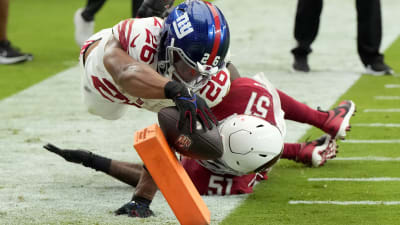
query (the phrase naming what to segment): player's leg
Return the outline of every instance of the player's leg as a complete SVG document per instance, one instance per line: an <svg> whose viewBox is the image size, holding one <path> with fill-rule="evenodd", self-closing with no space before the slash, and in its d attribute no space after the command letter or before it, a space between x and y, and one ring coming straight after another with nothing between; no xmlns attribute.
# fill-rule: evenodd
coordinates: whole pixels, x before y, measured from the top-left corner
<svg viewBox="0 0 400 225"><path fill-rule="evenodd" d="M338 139L338 138L343 139L346 135L346 131L350 131L350 120L351 116L355 113L355 104L351 101L347 100L343 101L335 108L331 110L326 111L318 110L313 109L289 96L282 91L278 90L282 108L285 113L285 119L291 120L312 125L319 128L333 137L333 138Z"/></svg>
<svg viewBox="0 0 400 225"><path fill-rule="evenodd" d="M17 48L11 45L10 41L8 40L7 31L8 18L9 6L9 0L0 0L0 64L12 64L22 62L29 60L32 60L32 54L20 52L21 51Z"/></svg>
<svg viewBox="0 0 400 225"><path fill-rule="evenodd" d="M366 68L368 73L375 75L385 75L394 74L393 70L389 66L384 63L384 56L379 52L380 48L381 41L382 35L382 30L381 7L380 0L356 0L357 18L357 48L360 58L362 62Z"/></svg>
<svg viewBox="0 0 400 225"><path fill-rule="evenodd" d="M130 163L111 159L91 152L86 150L79 150L61 149L51 144L47 144L44 148L64 158L66 161L74 163L81 164L86 167L91 168L97 171L100 171L115 178L120 181L135 187L137 184L143 169L143 165L135 163Z"/></svg>
<svg viewBox="0 0 400 225"><path fill-rule="evenodd" d="M86 5L84 8L80 8L75 12L74 17L75 33L75 37L76 43L80 46L82 46L87 39L94 33L94 17L97 12L101 9L104 4L106 0L88 0Z"/></svg>
<svg viewBox="0 0 400 225"><path fill-rule="evenodd" d="M94 21L95 14L100 10L106 1L107 0L88 0L86 5L81 14L84 20L90 22L90 21Z"/></svg>
<svg viewBox="0 0 400 225"><path fill-rule="evenodd" d="M293 68L298 71L307 72L310 70L308 63L307 56L312 51L310 46L315 39L317 35L319 27L320 15L322 10L323 0L298 0L297 10L296 12L295 23L294 36L297 42L297 46L291 51L294 56L294 61Z"/></svg>
<svg viewBox="0 0 400 225"><path fill-rule="evenodd" d="M283 153L281 157L282 158L296 161L310 166L317 167L324 165L328 159L331 159L335 157L337 152L337 146L335 140L328 135L324 135L318 139L309 142L301 143L285 143Z"/></svg>
<svg viewBox="0 0 400 225"><path fill-rule="evenodd" d="M151 176L147 170L143 168L140 178L133 196L131 201L125 204L114 212L117 215L121 215L126 214L131 217L139 217L144 218L149 217L154 215L153 211L150 209L150 205L158 189L158 188Z"/></svg>
<svg viewBox="0 0 400 225"><path fill-rule="evenodd" d="M143 0L133 0L131 1L132 13L132 18L136 18L138 13L138 11L141 6L143 2Z"/></svg>
<svg viewBox="0 0 400 225"><path fill-rule="evenodd" d="M162 18L167 16L168 14L168 10L173 6L174 0L142 0L142 2L135 15L137 17L142 18L154 16L160 17ZM135 0L137 1L135 2L139 1L141 0Z"/></svg>

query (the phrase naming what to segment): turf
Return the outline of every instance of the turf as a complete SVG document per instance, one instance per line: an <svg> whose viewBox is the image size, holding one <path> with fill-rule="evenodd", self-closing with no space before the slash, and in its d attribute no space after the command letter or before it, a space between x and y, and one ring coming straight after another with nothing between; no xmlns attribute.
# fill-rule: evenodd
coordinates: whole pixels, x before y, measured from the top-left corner
<svg viewBox="0 0 400 225"><path fill-rule="evenodd" d="M222 224L398 224L400 217L398 213L400 206L388 206L380 205L364 206L306 205L289 205L288 200L340 200L354 201L363 200L386 201L400 201L400 182L309 182L306 178L327 177L398 177L399 166L397 162L343 161L330 161L324 167L316 169L308 168L290 161L281 160L271 173L270 180L257 186L255 193L249 197L243 205L232 213ZM74 42L72 16L76 9L83 6L84 1L72 0L67 2L58 0L47 0L37 1L15 0L10 3L9 40L24 51L34 53L34 61L16 65L0 66L0 100L21 91L65 69L77 64L79 49ZM374 95L399 95L399 89L385 89L384 84L400 84L399 76L378 77L364 76L339 99L352 99L356 102L358 111L356 116L352 119L352 123L400 123L400 113L364 113L363 109L378 108L400 108L399 100L375 100ZM400 157L399 144L362 144L340 143L340 150L338 157L356 157L369 156ZM130 16L130 3L125 0L115 0L107 2L96 18L96 30L111 26L120 20ZM399 139L399 128L375 128L353 127L347 139ZM53 224L81 224L106 223L114 220L110 211L110 221L92 220L88 221L72 217L76 212L58 210L61 219ZM385 52L386 60L396 71L400 71L400 40L398 40ZM30 209L43 214L43 218L31 218L31 223L42 224L43 220L49 222L43 209ZM321 132L312 129L301 139L318 137ZM21 131L11 128L6 131L6 135L16 135ZM18 196L18 202L22 204L31 197ZM28 142L37 142L35 138L24 140ZM73 199L68 204L76 204L77 200ZM88 187L82 188L83 191L88 191ZM5 214L0 211L0 217Z"/></svg>
<svg viewBox="0 0 400 225"><path fill-rule="evenodd" d="M83 7L86 1L70 0L67 2L59 0L42 0L38 2L32 2L23 0L10 1L8 31L8 39L16 46L24 52L28 52L34 54L34 61L11 65L0 65L0 100L29 87L45 79L78 63L79 49L74 40L73 15L77 8ZM96 19L95 31L110 27L118 22L131 16L131 1L121 0L106 1L106 3L96 15ZM184 0L179 0L174 3L178 4Z"/></svg>
<svg viewBox="0 0 400 225"><path fill-rule="evenodd" d="M78 63L79 48L75 43L73 33L73 15L77 8L83 7L84 1L72 0L67 2L58 0L44 0L34 4L27 1L18 0L10 2L8 32L8 38L12 43L23 51L34 54L34 60L20 64L8 65L0 65L0 99L7 97L45 79ZM111 26L120 20L129 17L130 13L130 3L122 0L114 0L111 4L107 2L96 17L96 31Z"/></svg>
<svg viewBox="0 0 400 225"><path fill-rule="evenodd" d="M221 224L294 224L298 225L305 224L309 225L314 224L398 224L400 205L348 205L344 206L336 205L288 205L289 200L333 201L400 201L400 181L386 182L350 182L330 181L308 182L307 178L320 177L358 178L381 177L399 177L400 167L398 161L330 161L322 168L308 168L302 165L282 159L278 165L274 167L267 182L259 184L253 194L238 208L225 219ZM370 112L364 112L364 109L400 108L400 100L376 100L373 96L399 96L400 92L398 88L385 88L385 84L400 84L400 79L399 75L378 77L363 75L338 101L345 99L351 99L357 104L357 111L356 116L352 118L352 123L400 123L400 113ZM367 156L400 158L400 144L365 144L343 143L339 142L340 147L338 157L363 157ZM381 140L400 139L400 128L380 127L353 127L346 139ZM386 60L396 71L400 71L400 38L398 38L385 53ZM302 139L317 137L323 133L316 129L310 129Z"/></svg>

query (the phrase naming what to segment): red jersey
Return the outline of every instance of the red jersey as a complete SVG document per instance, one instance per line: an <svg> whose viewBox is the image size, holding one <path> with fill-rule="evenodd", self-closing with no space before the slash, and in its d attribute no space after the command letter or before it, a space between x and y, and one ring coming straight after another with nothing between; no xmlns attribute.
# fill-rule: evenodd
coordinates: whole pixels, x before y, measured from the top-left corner
<svg viewBox="0 0 400 225"><path fill-rule="evenodd" d="M221 99L223 100L211 109L219 121L222 121L228 117L235 114L244 114L257 116L263 118L280 129L282 134L285 134L284 114L281 109L280 100L277 92L273 86L266 80L265 81L255 78L261 81L249 78L237 78L232 82L228 94ZM200 194L206 195L215 194L221 195L230 194L234 194L251 193L257 180L263 180L267 179L266 173L258 174L252 174L242 175L227 166L224 162L222 158L215 160L196 160L185 157L182 161L183 166L188 173Z"/></svg>

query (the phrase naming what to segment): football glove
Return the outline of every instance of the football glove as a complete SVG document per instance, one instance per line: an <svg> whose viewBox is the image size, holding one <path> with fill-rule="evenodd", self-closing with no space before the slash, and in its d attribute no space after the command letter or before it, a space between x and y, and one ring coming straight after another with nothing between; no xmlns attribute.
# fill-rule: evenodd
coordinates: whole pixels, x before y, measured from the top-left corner
<svg viewBox="0 0 400 225"><path fill-rule="evenodd" d="M66 161L85 165L86 167L92 161L93 157L92 158L93 153L89 151L81 150L75 150L61 149L56 146L52 144L48 143L47 145L43 146L43 148L48 149L47 150L56 154L64 158Z"/></svg>
<svg viewBox="0 0 400 225"><path fill-rule="evenodd" d="M149 204L147 204L138 200L132 200L132 201L125 204L121 207L115 211L115 215L122 215L126 214L130 217L135 217L146 218L154 215L153 211L149 208Z"/></svg>
<svg viewBox="0 0 400 225"><path fill-rule="evenodd" d="M166 84L164 89L166 97L173 100L180 113L180 116L178 124L178 129L182 129L187 126L187 123L189 123L189 130L191 134L196 128L197 119L199 118L203 126L210 130L218 123L216 118L209 108L204 99L191 92L189 88L186 87L182 84L175 81L171 81Z"/></svg>

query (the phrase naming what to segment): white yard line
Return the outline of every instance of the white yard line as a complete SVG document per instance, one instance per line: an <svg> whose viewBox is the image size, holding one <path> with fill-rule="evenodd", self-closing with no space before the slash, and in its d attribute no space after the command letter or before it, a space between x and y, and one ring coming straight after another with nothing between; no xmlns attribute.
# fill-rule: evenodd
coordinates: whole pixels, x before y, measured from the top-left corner
<svg viewBox="0 0 400 225"><path fill-rule="evenodd" d="M377 144L395 144L400 143L400 139L383 140L362 140L350 139L348 140L343 140L340 142L345 143L360 143Z"/></svg>
<svg viewBox="0 0 400 225"><path fill-rule="evenodd" d="M384 177L374 177L370 178L308 178L308 181L312 182L315 181L347 181L364 182L373 182L392 181L400 181L400 178Z"/></svg>
<svg viewBox="0 0 400 225"><path fill-rule="evenodd" d="M374 96L375 99L380 100L400 100L400 96Z"/></svg>
<svg viewBox="0 0 400 225"><path fill-rule="evenodd" d="M320 204L339 205L400 205L400 201L316 201L296 200L292 200L288 202L290 203L288 204Z"/></svg>
<svg viewBox="0 0 400 225"><path fill-rule="evenodd" d="M400 112L400 108L392 108L388 109L364 109L363 113L364 112Z"/></svg>
<svg viewBox="0 0 400 225"><path fill-rule="evenodd" d="M400 84L387 84L383 87L388 88L400 88Z"/></svg>
<svg viewBox="0 0 400 225"><path fill-rule="evenodd" d="M400 123L355 123L350 125L353 127L400 127Z"/></svg>
<svg viewBox="0 0 400 225"><path fill-rule="evenodd" d="M372 156L369 156L365 157L338 157L331 160L340 161L400 161L400 157L384 157Z"/></svg>

